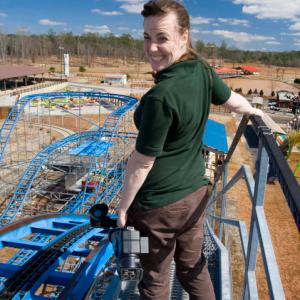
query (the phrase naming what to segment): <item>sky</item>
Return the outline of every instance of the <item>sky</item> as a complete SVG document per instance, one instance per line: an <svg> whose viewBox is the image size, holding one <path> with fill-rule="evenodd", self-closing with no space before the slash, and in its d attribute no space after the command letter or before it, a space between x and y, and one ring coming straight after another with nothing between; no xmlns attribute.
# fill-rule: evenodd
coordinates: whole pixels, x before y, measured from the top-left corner
<svg viewBox="0 0 300 300"><path fill-rule="evenodd" d="M193 41L200 40L218 45L225 41L228 46L244 50L279 51L288 51L295 50L300 51L300 0L210 0L206 1L198 0L182 0L187 8L191 17L191 28ZM99 33L100 35L111 34L118 35L129 34L135 38L141 39L143 35L143 19L140 13L146 1L140 0L0 0L0 31L4 33L13 33L34 34L47 33L51 29L58 33L63 32L73 32L73 34L79 35L90 32Z"/></svg>

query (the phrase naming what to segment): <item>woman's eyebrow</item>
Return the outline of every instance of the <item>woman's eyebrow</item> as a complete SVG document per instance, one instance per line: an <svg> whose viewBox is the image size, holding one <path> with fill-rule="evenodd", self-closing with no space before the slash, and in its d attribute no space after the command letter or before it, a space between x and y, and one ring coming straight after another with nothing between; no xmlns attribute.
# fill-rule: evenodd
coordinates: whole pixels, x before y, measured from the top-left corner
<svg viewBox="0 0 300 300"><path fill-rule="evenodd" d="M168 33L166 32L159 32L155 35L159 36L163 35L164 36L168 36Z"/></svg>

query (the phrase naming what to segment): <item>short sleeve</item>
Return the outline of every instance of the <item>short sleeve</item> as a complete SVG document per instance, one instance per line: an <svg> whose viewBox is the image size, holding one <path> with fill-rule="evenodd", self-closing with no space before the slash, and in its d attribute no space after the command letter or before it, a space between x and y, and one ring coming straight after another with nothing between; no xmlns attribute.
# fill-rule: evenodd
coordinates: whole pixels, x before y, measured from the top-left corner
<svg viewBox="0 0 300 300"><path fill-rule="evenodd" d="M141 120L139 128L139 131L136 142L136 150L142 154L156 157L162 152L169 129L172 123L172 113L170 108L160 100L154 98L148 97L143 104Z"/></svg>
<svg viewBox="0 0 300 300"><path fill-rule="evenodd" d="M231 93L231 90L217 74L213 71L212 72L213 85L212 92L212 103L216 105L221 105L225 103L230 97Z"/></svg>

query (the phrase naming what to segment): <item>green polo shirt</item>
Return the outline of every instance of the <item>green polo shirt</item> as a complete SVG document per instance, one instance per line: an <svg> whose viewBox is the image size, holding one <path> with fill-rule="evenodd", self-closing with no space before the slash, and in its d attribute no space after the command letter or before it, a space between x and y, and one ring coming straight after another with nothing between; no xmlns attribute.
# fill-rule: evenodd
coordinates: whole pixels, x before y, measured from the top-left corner
<svg viewBox="0 0 300 300"><path fill-rule="evenodd" d="M156 85L143 96L134 114L134 121L139 131L136 143L136 150L142 154L156 157L155 162L144 183L138 192L136 199L145 210L161 207L179 200L207 184L208 180L205 176L205 168L203 158L201 153L203 132L209 113L210 103L218 105L223 104L229 99L231 91L215 73L199 60L189 60L172 65L159 73L155 81Z"/></svg>

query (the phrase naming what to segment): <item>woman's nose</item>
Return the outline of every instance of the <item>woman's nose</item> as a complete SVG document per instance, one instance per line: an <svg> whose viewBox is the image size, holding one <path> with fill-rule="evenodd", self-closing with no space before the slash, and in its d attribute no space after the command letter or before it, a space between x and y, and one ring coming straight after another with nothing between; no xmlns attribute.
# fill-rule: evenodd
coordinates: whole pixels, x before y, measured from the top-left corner
<svg viewBox="0 0 300 300"><path fill-rule="evenodd" d="M157 48L157 43L153 42L150 42L149 45L148 50L149 48L149 51L153 52L157 51L158 47Z"/></svg>

